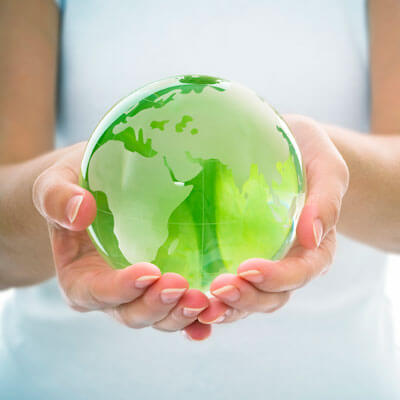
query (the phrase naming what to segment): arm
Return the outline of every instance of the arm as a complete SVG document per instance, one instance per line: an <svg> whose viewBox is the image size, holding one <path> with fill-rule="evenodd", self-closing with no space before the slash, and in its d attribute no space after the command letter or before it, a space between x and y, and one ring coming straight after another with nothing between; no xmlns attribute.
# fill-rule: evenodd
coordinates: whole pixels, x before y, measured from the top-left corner
<svg viewBox="0 0 400 400"><path fill-rule="evenodd" d="M10 285L20 285L38 282L54 274L48 236L47 224L34 208L30 189L36 176L57 158L57 154L50 154L23 164L27 160L52 149L54 125L58 26L58 9L52 0L5 0L0 3L0 133L0 288ZM33 230L38 240L34 243L27 239Z"/></svg>
<svg viewBox="0 0 400 400"><path fill-rule="evenodd" d="M177 274L167 273L162 276L158 267L148 263L140 263L121 270L112 270L96 251L85 230L93 220L96 213L96 205L93 196L78 185L78 175L85 143L80 143L67 148L51 152L54 123L58 14L52 0L3 0L0 4L0 82L2 89L0 93L1 136L0 157L0 289L38 283L56 274L69 306L78 311L102 310L130 328L142 328L149 326L165 331L185 330L189 337L199 340L205 339L210 335L211 327L197 323L197 315L208 306L208 298L197 289L188 289L188 282Z"/></svg>
<svg viewBox="0 0 400 400"><path fill-rule="evenodd" d="M369 0L372 105L371 124L373 135L366 135L338 127L326 125L298 116L285 116L298 143L305 162L309 187L305 209L311 203L317 204L317 214L323 217L323 237L320 244L313 247L306 243L307 227L311 225L304 209L297 228L298 245L294 245L286 257L277 262L259 259L247 260L239 266L237 275L221 275L214 280L211 286L211 292L215 297L210 299L210 305L199 317L200 322L232 322L252 312L272 312L285 305L291 291L301 287L311 279L326 271L333 258L335 247L336 216L340 216L337 227L341 232L358 240L387 251L400 252L400 135L392 135L400 132L400 2L396 0ZM339 157L332 157L332 142L346 162L350 178L348 187ZM334 188L336 182L347 188L347 194ZM310 201L310 197L315 197L315 203ZM328 137L328 143L324 141L324 137Z"/></svg>
<svg viewBox="0 0 400 400"><path fill-rule="evenodd" d="M400 252L400 135L387 135L379 134L367 135L333 126L324 126L328 134L346 161L350 172L350 182L348 190L343 200L340 219L338 225L338 231L355 239L386 251L395 252Z"/></svg>
<svg viewBox="0 0 400 400"><path fill-rule="evenodd" d="M371 106L371 135L365 135L332 126L325 126L327 132L346 161L350 171L350 183L348 191L343 201L341 216L338 226L339 231L356 239L387 251L400 252L400 94L400 3L396 0L369 0L369 9L371 74L372 101Z"/></svg>

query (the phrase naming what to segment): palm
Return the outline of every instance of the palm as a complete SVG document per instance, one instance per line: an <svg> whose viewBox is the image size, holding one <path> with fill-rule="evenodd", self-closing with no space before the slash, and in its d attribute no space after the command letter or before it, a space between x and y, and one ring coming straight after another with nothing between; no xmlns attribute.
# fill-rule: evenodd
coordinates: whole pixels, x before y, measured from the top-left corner
<svg viewBox="0 0 400 400"><path fill-rule="evenodd" d="M336 240L336 225L342 200L348 185L348 170L341 156L325 132L318 124L304 117L287 116L286 119L300 149L306 170L308 190L306 202L298 223L295 242L287 254L282 260L275 262L263 259L250 259L241 264L238 269L238 275L228 274L217 277L211 285L211 292L216 298L211 300L210 308L200 315L199 320L205 322L224 316L224 322L230 322L251 312L271 312L283 306L288 300L291 291L303 286L313 278L326 271L334 256Z"/></svg>
<svg viewBox="0 0 400 400"><path fill-rule="evenodd" d="M33 198L36 208L48 222L57 276L62 290L69 305L76 310L81 311L99 310L105 312L125 325L132 328L141 328L149 326L162 330L169 331L185 330L192 339L203 340L211 334L211 328L196 322L198 314L208 306L208 299L202 292L188 288L188 283L182 276L172 273L166 273L162 275L158 267L146 262L138 263L119 270L111 268L97 251L86 231L87 226L91 225L96 215L96 202L92 194L77 184L85 143L79 143L68 148L58 151L58 161L47 169L36 179L33 189Z"/></svg>

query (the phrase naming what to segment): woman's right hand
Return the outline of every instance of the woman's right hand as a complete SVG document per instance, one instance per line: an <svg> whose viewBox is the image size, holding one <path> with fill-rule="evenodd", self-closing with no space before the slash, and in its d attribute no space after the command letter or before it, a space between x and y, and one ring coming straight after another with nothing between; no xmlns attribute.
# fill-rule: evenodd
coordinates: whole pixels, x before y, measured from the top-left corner
<svg viewBox="0 0 400 400"><path fill-rule="evenodd" d="M39 175L33 186L33 197L35 206L48 223L56 271L60 286L70 306L75 310L82 312L100 310L105 312L120 322L131 328L143 328L149 326L166 331L184 330L189 337L196 340L203 340L211 334L211 327L197 322L197 315L208 306L208 300L205 294L196 289L189 289L187 281L180 275L173 273L161 274L159 268L152 264L144 262L119 270L112 269L99 254L87 234L86 229L94 220L96 213L95 197L78 185L79 169L86 143L78 143L64 152L58 161Z"/></svg>

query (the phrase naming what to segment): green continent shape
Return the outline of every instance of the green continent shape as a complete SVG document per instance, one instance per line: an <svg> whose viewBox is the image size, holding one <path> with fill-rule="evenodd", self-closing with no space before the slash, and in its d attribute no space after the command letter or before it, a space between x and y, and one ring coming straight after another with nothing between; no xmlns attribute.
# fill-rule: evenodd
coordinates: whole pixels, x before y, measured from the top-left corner
<svg viewBox="0 0 400 400"><path fill-rule="evenodd" d="M219 274L227 270L231 266L225 264L220 252L217 234L217 217L215 213L215 206L218 200L216 191L219 172L224 166L217 160L191 160L202 166L201 172L185 184L192 188L189 195L174 211L168 221L168 237L166 241L160 248L154 261L156 265L162 266L162 271L173 271L178 272L189 279L191 286L199 288L207 288L211 281Z"/></svg>
<svg viewBox="0 0 400 400"><path fill-rule="evenodd" d="M168 234L168 220L173 211L188 195L192 188L185 186L178 186L171 180L169 172L160 156L156 157L146 158L135 152L126 151L122 143L118 141L110 141L97 150L92 158L89 179L92 191L100 191L106 194L110 211L114 219L114 234L118 239L120 251L130 263L146 260L151 260L156 257L157 249L166 241ZM129 216L117 211L131 209ZM116 180L117 175L121 178ZM148 179L149 175L153 179Z"/></svg>
<svg viewBox="0 0 400 400"><path fill-rule="evenodd" d="M115 223L114 222L114 217L108 205L107 195L101 191L94 191L93 195L96 201L98 217L97 217L89 228L92 238L96 238L95 243L98 251L106 258L108 262L116 268L123 268L131 264L126 258L121 251L118 239L114 232ZM107 244L107 250L103 247L102 243Z"/></svg>
<svg viewBox="0 0 400 400"><path fill-rule="evenodd" d="M176 124L175 128L176 132L183 132L184 129L189 122L193 121L193 119L191 116L185 115L182 118L182 120Z"/></svg>
<svg viewBox="0 0 400 400"><path fill-rule="evenodd" d="M92 163L89 171L90 189L108 196L108 205L113 225L107 250L115 255L112 264L118 259L123 262L151 261L160 266L163 272L174 271L186 276L192 286L204 289L217 274L224 272L235 272L238 264L248 257L278 258L282 256L293 233L293 219L304 199L303 173L297 150L292 144L291 135L281 118L253 93L235 88L225 92L225 88L211 85L221 83L217 78L187 76L179 80L186 85L175 84L147 95L114 120L92 146L86 164ZM123 142L118 151L109 153L110 143ZM120 173L122 181L104 186L101 181L112 181ZM185 131L187 123L196 121L196 126ZM272 136L267 146L263 134ZM118 208L126 211L123 216L118 214ZM100 153L107 146L107 152ZM107 166L110 159L113 163Z"/></svg>
<svg viewBox="0 0 400 400"><path fill-rule="evenodd" d="M164 125L169 122L169 120L157 121L155 120L150 123L151 128L154 129L158 129L162 131L164 131Z"/></svg>
<svg viewBox="0 0 400 400"><path fill-rule="evenodd" d="M166 156L175 175L179 181L185 182L191 179L199 172L199 168L188 159L186 153L197 159L216 159L231 168L236 185L240 188L248 178L251 165L255 164L259 165L260 171L264 176L268 185L281 179L276 167L277 162L284 162L290 153L286 140L275 128L281 121L274 111L251 92L235 88L225 91L216 91L212 86L200 85L202 89L201 94L194 90L196 85L188 85L175 90L175 95L171 101L165 102L172 97L169 92L161 93L156 98L158 102L162 102L163 106L157 110L157 119L173 121L173 116L177 116L174 124L165 128L165 134L152 130L146 131L146 138L151 139L153 149L157 152ZM137 131L147 125L147 121L154 118L154 109L147 106L135 112L140 103L128 113L126 118L114 126L113 131L115 135L119 135L130 127ZM194 127L200 134L181 134L186 124L192 121L196 123ZM269 142L267 147L262 132L266 135L270 134L274 139ZM253 132L253 137L248 135ZM273 134L265 131L270 130Z"/></svg>

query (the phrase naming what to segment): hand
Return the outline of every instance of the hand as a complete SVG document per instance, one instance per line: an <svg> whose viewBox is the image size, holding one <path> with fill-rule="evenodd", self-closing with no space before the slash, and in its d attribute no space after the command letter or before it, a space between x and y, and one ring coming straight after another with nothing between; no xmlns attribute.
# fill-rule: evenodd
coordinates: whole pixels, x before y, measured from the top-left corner
<svg viewBox="0 0 400 400"><path fill-rule="evenodd" d="M139 263L120 270L113 270L99 255L85 230L94 220L96 213L96 204L93 196L77 184L80 165L84 150L84 143L80 143L62 153L61 159L41 174L36 180L33 187L33 198L35 206L48 223L56 271L60 286L69 305L75 310L83 312L98 310L105 312L120 322L131 328L143 328L149 326L166 331L175 331L184 329L191 339L202 340L210 335L211 327L197 322L197 315L208 306L208 299L200 290L188 289L188 282L180 275L171 272L162 275L158 267L149 263Z"/></svg>
<svg viewBox="0 0 400 400"><path fill-rule="evenodd" d="M326 272L333 259L336 241L336 225L339 217L342 199L347 190L349 179L348 169L343 159L326 133L317 123L306 117L288 115L285 119L290 127L302 154L306 172L308 189L306 203L301 214L296 232L296 240L284 259L277 261L261 259L251 259L244 262L239 266L237 274L222 274L212 282L210 290L214 297L210 299L210 306L198 316L199 321L205 324L212 323L231 322L255 312L270 313L282 307L289 299L291 292L303 286L312 279Z"/></svg>

